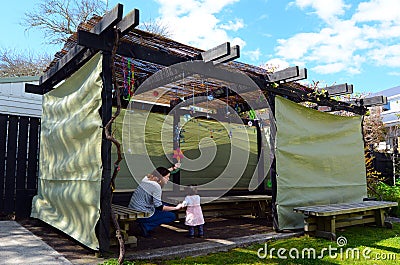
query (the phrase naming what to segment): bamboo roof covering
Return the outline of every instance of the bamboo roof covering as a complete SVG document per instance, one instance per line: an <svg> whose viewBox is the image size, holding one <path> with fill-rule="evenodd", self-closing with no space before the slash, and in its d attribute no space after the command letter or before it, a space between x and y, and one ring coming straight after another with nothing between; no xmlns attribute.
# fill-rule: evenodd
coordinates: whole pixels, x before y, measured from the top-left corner
<svg viewBox="0 0 400 265"><path fill-rule="evenodd" d="M210 78L205 78L197 74L186 75L183 73L182 78L174 82L163 85L159 87L154 87L151 91L147 91L143 93L135 93L134 98L136 100L150 102L162 105L170 105L171 100L178 98L182 99L191 98L195 96L212 94L219 88L233 86L228 82ZM203 50L187 45L180 43L165 37L138 29L132 29L119 40L130 45L136 44L157 51L162 51L189 61L199 57L199 55ZM134 72L134 84L136 90L142 82L157 72L166 68L166 66L152 62L135 59L133 54L132 57L124 57L117 54L114 59L115 73L116 80L119 86L126 87L127 63L131 64L132 71ZM222 64L224 68L243 73L250 77L254 77L264 79L269 72L263 68L235 61ZM253 91L248 91L239 95L230 93L220 97L220 101L224 102L236 110L238 105L244 104L243 95L248 100L258 101L261 91L256 86ZM62 50L56 53L54 59L47 69L49 69L59 60L72 48L77 44L77 32L69 37ZM79 30L89 31L101 20L102 16L94 16L88 21L79 25ZM212 109L220 108L221 102L216 103L208 99L204 102L195 105L204 108ZM286 85L295 89L306 90L310 90L308 88L293 82Z"/></svg>

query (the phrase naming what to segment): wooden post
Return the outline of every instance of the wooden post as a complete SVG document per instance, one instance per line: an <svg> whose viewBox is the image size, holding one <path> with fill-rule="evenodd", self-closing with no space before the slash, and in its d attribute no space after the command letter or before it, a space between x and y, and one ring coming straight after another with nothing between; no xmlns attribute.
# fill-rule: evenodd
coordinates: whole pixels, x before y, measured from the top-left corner
<svg viewBox="0 0 400 265"><path fill-rule="evenodd" d="M274 155L273 161L272 161L270 170L271 186L272 204L271 208L272 210L273 226L274 230L278 231L279 229L278 217L276 203L277 186L276 173L276 155ZM271 109L271 113L275 116L275 94L271 93L268 93L268 98L267 98L269 105ZM271 140L270 139L271 146L272 144L271 149L275 149L275 140L272 134L270 134Z"/></svg>
<svg viewBox="0 0 400 265"><path fill-rule="evenodd" d="M375 212L375 217L376 225L382 227L386 226L385 225L385 209L383 208L379 209L376 209Z"/></svg>
<svg viewBox="0 0 400 265"><path fill-rule="evenodd" d="M260 183L257 189L258 192L263 193L265 192L265 177L264 158L264 151L263 144L262 131L260 127L260 121L256 120L255 123L257 134L257 158L258 162L257 166L258 174L258 183Z"/></svg>
<svg viewBox="0 0 400 265"><path fill-rule="evenodd" d="M100 219L98 225L98 232L99 248L100 254L105 251L109 251L110 243L110 232L111 196L111 142L106 137L103 130L102 141L102 167L103 165L100 205L101 211ZM102 122L103 128L108 123L112 115L112 77L111 64L112 60L110 52L103 52L102 71L103 86L102 95L102 109L101 107ZM111 132L111 125L110 130Z"/></svg>
<svg viewBox="0 0 400 265"><path fill-rule="evenodd" d="M175 150L180 147L179 128L180 119L180 115L179 110L175 109L173 112L173 150ZM179 171L174 174L173 175L173 183L178 184L173 186L173 192L179 192L180 176L180 171ZM174 159L174 163L178 162L178 161Z"/></svg>

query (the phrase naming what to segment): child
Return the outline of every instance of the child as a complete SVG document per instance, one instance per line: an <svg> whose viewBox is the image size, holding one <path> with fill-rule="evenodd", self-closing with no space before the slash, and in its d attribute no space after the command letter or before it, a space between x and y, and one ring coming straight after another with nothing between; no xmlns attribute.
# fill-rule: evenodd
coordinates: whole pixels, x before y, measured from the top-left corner
<svg viewBox="0 0 400 265"><path fill-rule="evenodd" d="M200 204L200 197L197 193L197 189L196 185L191 185L186 188L187 195L182 203L183 207L187 207L186 210L186 215L185 224L189 226L189 237L194 239L195 233L195 228L198 227L198 235L200 238L204 237L204 231L203 229L204 219L202 211Z"/></svg>

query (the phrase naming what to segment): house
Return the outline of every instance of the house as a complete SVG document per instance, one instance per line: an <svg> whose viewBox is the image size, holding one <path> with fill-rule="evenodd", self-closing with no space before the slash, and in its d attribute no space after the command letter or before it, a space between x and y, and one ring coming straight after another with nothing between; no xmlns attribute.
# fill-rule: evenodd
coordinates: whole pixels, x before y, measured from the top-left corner
<svg viewBox="0 0 400 265"><path fill-rule="evenodd" d="M39 95L25 92L25 83L38 84L39 82L39 76L23 76L25 77L20 77L0 78L0 113L4 114L20 116L41 117L42 111L42 95Z"/></svg>
<svg viewBox="0 0 400 265"><path fill-rule="evenodd" d="M387 96L387 105L382 106L381 113L382 120L384 124L387 129L386 140L387 149L393 150L391 149L395 146L398 146L400 134L399 128L400 120L399 113L400 115L400 86L390 88L376 93L372 96Z"/></svg>

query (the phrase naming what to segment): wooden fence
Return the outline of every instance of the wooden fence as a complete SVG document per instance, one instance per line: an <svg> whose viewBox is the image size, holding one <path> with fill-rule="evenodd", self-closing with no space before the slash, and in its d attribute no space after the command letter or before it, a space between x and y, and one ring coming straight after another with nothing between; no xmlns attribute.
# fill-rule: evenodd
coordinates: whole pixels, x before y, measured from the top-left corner
<svg viewBox="0 0 400 265"><path fill-rule="evenodd" d="M7 115L9 114L0 114L0 214L4 215L15 214L17 218L24 218L30 216L32 198L37 192L38 166L40 130L40 118L34 117Z"/></svg>

